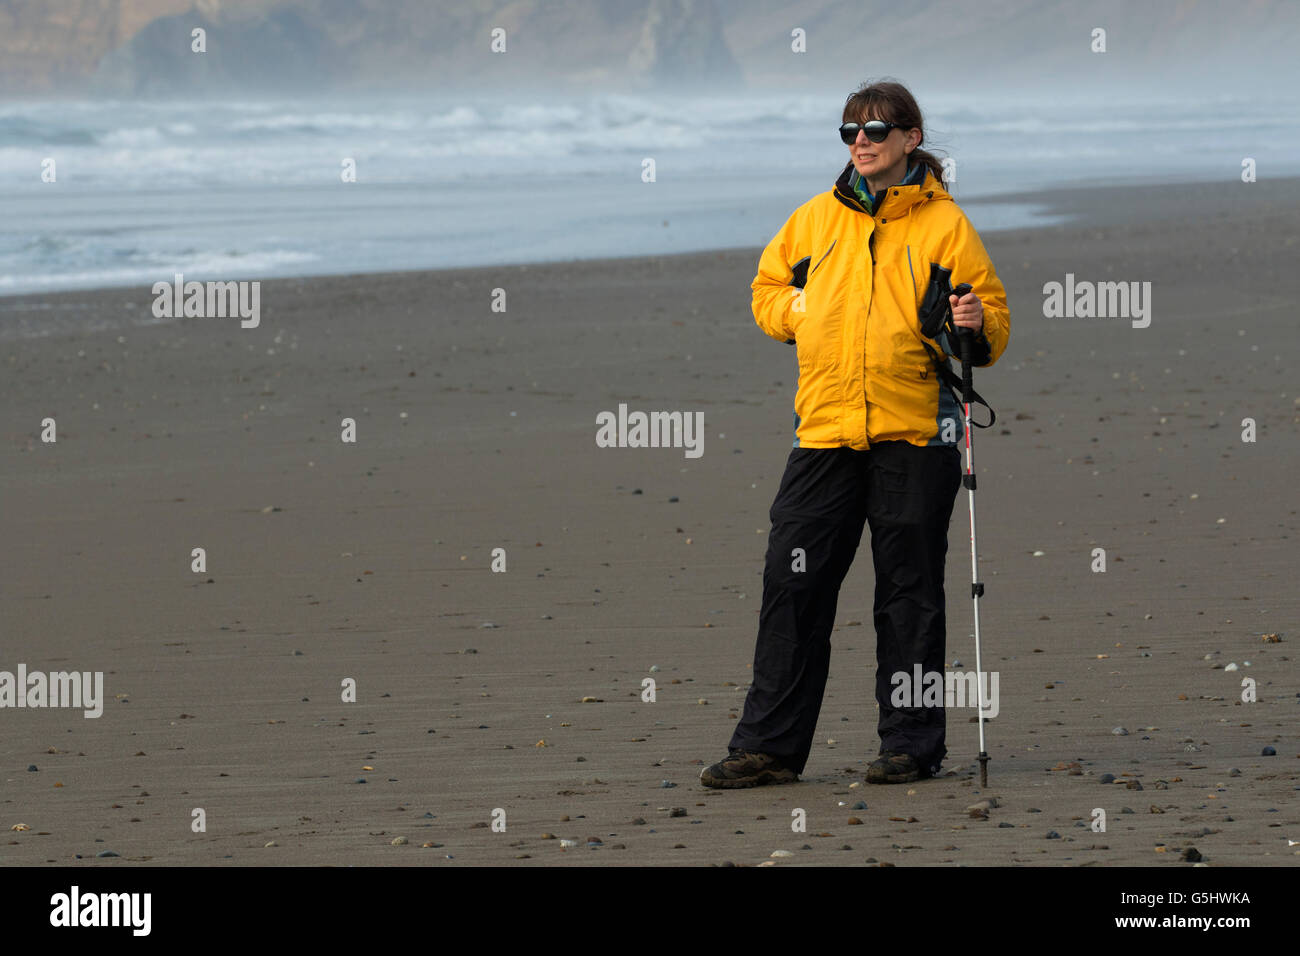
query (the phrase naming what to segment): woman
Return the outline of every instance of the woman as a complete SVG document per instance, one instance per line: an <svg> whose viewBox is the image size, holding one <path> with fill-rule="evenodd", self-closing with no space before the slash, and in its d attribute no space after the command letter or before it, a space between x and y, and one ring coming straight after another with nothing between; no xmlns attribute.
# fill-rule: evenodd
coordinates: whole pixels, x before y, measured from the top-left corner
<svg viewBox="0 0 1300 956"><path fill-rule="evenodd" d="M701 772L705 786L729 788L796 781L809 756L825 686L838 593L868 522L876 577L873 613L877 644L880 757L867 768L870 783L903 783L936 774L946 753L943 707L894 706L895 674L943 672L945 656L944 564L948 526L961 477L962 412L936 374L956 348L943 333L926 339L917 312L939 267L951 271L951 285L971 284L970 294L949 297L955 325L973 330L973 365L991 365L1005 350L1009 336L1009 314L1002 285L975 230L944 188L940 161L920 147L925 138L920 110L908 89L893 81L864 84L845 103L841 133L851 158L833 188L800 206L764 250L752 288L755 320L766 334L798 348L799 380L795 403L795 439L771 514L752 686L726 758Z"/></svg>

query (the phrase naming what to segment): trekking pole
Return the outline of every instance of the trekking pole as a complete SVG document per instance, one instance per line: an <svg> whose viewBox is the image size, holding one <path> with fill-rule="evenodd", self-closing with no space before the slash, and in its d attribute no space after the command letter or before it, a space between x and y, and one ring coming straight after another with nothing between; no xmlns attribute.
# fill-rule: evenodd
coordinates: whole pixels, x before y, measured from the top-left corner
<svg viewBox="0 0 1300 956"><path fill-rule="evenodd" d="M979 755L981 786L987 788L987 767L989 759L985 744L984 717L985 709L980 630L979 603L984 591L983 583L979 581L976 536L975 500L976 478L974 471L971 412L973 398L972 369L970 359L971 344L975 333L970 328L958 327L957 331L962 369L962 397L965 431L965 459L966 467L962 485L967 489L969 501L973 612L975 644L979 739ZM953 289L952 294L960 298L971 291L971 285L963 283Z"/></svg>

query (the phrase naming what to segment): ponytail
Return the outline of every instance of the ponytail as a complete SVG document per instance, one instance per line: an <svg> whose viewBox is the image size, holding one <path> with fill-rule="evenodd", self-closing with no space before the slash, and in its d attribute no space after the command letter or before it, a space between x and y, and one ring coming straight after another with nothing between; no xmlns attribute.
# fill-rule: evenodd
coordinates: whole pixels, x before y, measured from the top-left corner
<svg viewBox="0 0 1300 956"><path fill-rule="evenodd" d="M944 169L941 161L933 154L918 147L910 154L909 164L914 162L925 165L937 181L946 188L946 183L944 179Z"/></svg>

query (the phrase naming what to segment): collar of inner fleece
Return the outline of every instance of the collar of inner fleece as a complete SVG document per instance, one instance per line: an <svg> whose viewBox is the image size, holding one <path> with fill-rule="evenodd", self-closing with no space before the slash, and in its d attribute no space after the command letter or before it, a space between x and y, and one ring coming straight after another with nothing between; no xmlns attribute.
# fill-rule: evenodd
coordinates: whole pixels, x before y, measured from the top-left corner
<svg viewBox="0 0 1300 956"><path fill-rule="evenodd" d="M878 206L878 199L883 198L888 187L874 194L868 190L865 178L860 175L854 166L850 171L848 185L853 192L866 207L874 214ZM912 160L908 170L901 182L892 185L904 185L921 184L924 180L925 173L927 168L925 164Z"/></svg>

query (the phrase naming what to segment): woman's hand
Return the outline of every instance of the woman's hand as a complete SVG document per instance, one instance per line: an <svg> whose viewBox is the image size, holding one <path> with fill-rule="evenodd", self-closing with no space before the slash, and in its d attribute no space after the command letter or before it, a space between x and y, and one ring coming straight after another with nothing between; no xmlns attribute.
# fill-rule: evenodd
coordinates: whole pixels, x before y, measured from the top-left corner
<svg viewBox="0 0 1300 956"><path fill-rule="evenodd" d="M979 334L983 325L983 309L981 301L972 291L959 299L956 295L950 295L950 303L952 310L954 325L971 329L975 334Z"/></svg>

